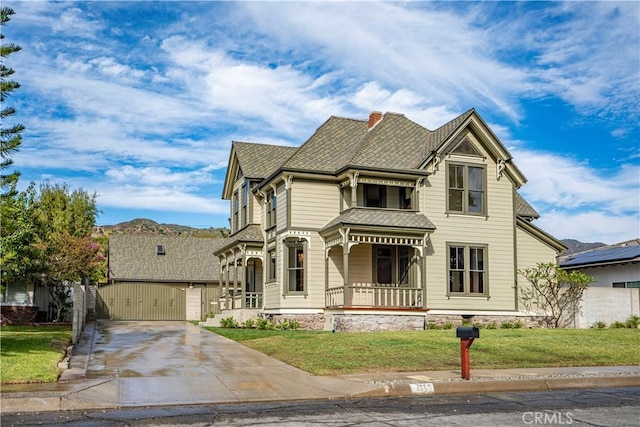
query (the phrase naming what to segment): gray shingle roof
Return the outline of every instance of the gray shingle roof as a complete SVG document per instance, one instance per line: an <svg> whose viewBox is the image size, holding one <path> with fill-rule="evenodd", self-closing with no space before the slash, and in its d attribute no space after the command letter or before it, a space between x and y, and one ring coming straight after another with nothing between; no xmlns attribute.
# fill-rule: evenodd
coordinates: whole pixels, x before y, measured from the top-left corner
<svg viewBox="0 0 640 427"><path fill-rule="evenodd" d="M296 152L297 147L240 142L233 141L233 148L235 150L241 170L244 176L250 179L264 179L270 175L287 159Z"/></svg>
<svg viewBox="0 0 640 427"><path fill-rule="evenodd" d="M236 233L229 237L225 239L223 243L219 245L215 253L219 254L232 247L237 245L241 243L263 243L263 235L261 230L261 226L257 224L251 224L246 227L240 230Z"/></svg>
<svg viewBox="0 0 640 427"><path fill-rule="evenodd" d="M210 282L219 280L219 263L217 257L212 253L226 240L221 238L201 238L144 234L119 234L109 236L109 278L117 280L130 280L172 282ZM165 255L158 255L156 251L157 245L164 245Z"/></svg>
<svg viewBox="0 0 640 427"><path fill-rule="evenodd" d="M295 154L282 165L283 169L294 170L318 171L332 173L341 168L349 154L361 144L361 139L367 130L367 121L342 118L332 116L324 123L316 131L298 150Z"/></svg>
<svg viewBox="0 0 640 427"><path fill-rule="evenodd" d="M381 121L365 134L357 151L348 162L349 166L391 169L414 169L424 160L421 156L425 142L430 134L429 130L408 119L404 115L395 113L386 113Z"/></svg>
<svg viewBox="0 0 640 427"><path fill-rule="evenodd" d="M425 215L412 211L366 208L352 208L345 211L340 215L325 225L321 231L328 230L339 225L346 226L381 226L394 228L409 229L434 230L436 227Z"/></svg>
<svg viewBox="0 0 640 427"><path fill-rule="evenodd" d="M540 217L540 216L536 210L517 192L515 194L515 207L516 215L526 218L531 218L536 219Z"/></svg>

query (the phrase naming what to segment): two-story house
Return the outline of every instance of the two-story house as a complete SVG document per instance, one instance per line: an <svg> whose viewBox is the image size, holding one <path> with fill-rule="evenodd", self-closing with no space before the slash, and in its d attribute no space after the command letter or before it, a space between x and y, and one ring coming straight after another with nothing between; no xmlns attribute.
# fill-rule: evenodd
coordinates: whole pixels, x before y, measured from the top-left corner
<svg viewBox="0 0 640 427"><path fill-rule="evenodd" d="M233 142L222 198L231 201L231 237L215 254L219 257L227 314L240 314L249 310L274 319L295 318L306 328L342 330L422 329L427 320L437 322L473 317L474 321L511 318L524 315L518 310L518 286L525 285L517 270L543 262L554 262L566 246L531 223L539 214L516 192L527 180L514 163L511 155L473 108L433 132L399 114L373 112L367 121L331 116L300 148L238 142Z"/></svg>

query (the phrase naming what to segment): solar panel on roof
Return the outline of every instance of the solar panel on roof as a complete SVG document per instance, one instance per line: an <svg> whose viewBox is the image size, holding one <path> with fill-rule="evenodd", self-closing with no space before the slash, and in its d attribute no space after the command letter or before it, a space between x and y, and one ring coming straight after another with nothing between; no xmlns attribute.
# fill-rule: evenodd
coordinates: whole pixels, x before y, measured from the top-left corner
<svg viewBox="0 0 640 427"><path fill-rule="evenodd" d="M574 255L569 259L561 263L561 267L564 267L577 265L597 263L601 262L622 261L635 258L640 256L640 245L634 245L636 246L616 247L591 251Z"/></svg>

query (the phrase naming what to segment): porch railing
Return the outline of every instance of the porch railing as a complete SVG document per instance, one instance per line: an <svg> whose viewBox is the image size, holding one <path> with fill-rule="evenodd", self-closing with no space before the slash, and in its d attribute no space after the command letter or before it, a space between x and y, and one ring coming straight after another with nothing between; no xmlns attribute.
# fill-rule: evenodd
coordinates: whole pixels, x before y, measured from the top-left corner
<svg viewBox="0 0 640 427"><path fill-rule="evenodd" d="M391 285L386 286L380 285L352 285L348 286L346 296L344 286L331 288L326 291L326 307L373 307L408 308L422 308L423 302L423 289L421 288Z"/></svg>
<svg viewBox="0 0 640 427"><path fill-rule="evenodd" d="M242 298L242 294L236 293L238 294L224 296L220 298L220 309L224 310L237 309L241 308ZM244 308L251 309L262 308L263 294L261 293L245 293L245 299L246 307Z"/></svg>

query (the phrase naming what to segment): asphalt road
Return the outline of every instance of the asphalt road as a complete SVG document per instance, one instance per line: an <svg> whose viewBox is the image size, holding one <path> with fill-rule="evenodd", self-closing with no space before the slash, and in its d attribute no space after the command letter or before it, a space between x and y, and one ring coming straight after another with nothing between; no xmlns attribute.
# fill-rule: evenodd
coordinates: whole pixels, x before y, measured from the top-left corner
<svg viewBox="0 0 640 427"><path fill-rule="evenodd" d="M587 389L560 391L495 393L415 397L407 398L379 398L347 400L297 401L290 402L212 405L169 406L125 409L7 414L1 416L2 427L15 426L49 425L64 426L180 426L326 426L468 426L481 427L559 425L592 426L640 426L640 387L627 388Z"/></svg>

